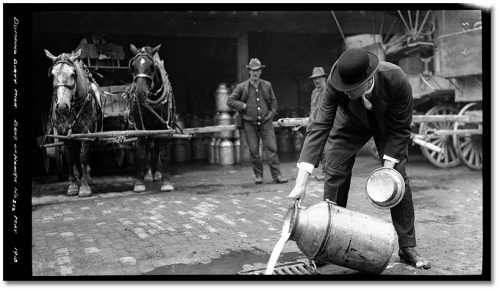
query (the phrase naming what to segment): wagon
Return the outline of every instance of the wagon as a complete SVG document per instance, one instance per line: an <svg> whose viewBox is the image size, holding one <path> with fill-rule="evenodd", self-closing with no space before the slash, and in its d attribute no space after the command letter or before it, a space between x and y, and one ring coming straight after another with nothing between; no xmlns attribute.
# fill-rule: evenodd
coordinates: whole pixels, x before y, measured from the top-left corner
<svg viewBox="0 0 500 290"><path fill-rule="evenodd" d="M441 84L431 83L424 84L433 94L422 94L423 98L415 97L415 90L420 93L422 82L413 82L412 87L414 91L415 102L417 106L434 94L438 97L438 101L423 114L415 114L412 121L418 125L418 134L425 136L424 140L441 148L441 154L424 147L420 148L424 156L433 164L442 168L454 167L462 163L474 170L481 170L483 162L482 157L482 49L482 29L479 21L470 29L463 29L462 31L445 34L435 37L434 58L435 74L426 76L421 74L422 79L440 80Z"/></svg>

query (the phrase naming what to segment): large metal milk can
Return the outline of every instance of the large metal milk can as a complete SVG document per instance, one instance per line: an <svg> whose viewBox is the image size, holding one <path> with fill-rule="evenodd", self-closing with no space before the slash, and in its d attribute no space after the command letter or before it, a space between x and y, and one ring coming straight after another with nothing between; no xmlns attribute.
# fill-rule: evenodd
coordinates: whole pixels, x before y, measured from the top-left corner
<svg viewBox="0 0 500 290"><path fill-rule="evenodd" d="M176 139L174 142L174 146L173 150L174 152L173 156L174 162L179 163L183 163L188 161L189 159L188 152L188 148L189 144L187 140L183 139Z"/></svg>
<svg viewBox="0 0 500 290"><path fill-rule="evenodd" d="M223 139L217 138L214 145L214 164L220 164L220 148L220 144L222 140Z"/></svg>
<svg viewBox="0 0 500 290"><path fill-rule="evenodd" d="M325 262L368 273L379 274L387 267L393 253L395 244L395 231L392 224L386 221L340 207L328 201L324 201L304 209L296 206L288 211L285 221L284 227L289 227L290 235L289 240L295 241L299 249L311 260Z"/></svg>
<svg viewBox="0 0 500 290"><path fill-rule="evenodd" d="M215 164L215 152L216 148L215 145L217 138L213 137L212 137L209 144L208 151L208 158L209 164Z"/></svg>
<svg viewBox="0 0 500 290"><path fill-rule="evenodd" d="M301 152L301 151L305 137L304 136L301 131L296 131L292 133L293 147L293 151L296 152Z"/></svg>
<svg viewBox="0 0 500 290"><path fill-rule="evenodd" d="M239 164L241 163L240 160L240 139L239 138L235 139L235 140L233 144L234 146L234 158L235 164Z"/></svg>
<svg viewBox="0 0 500 290"><path fill-rule="evenodd" d="M288 153L292 152L292 147L290 143L290 135L288 130L282 130L279 135L278 140L279 153Z"/></svg>
<svg viewBox="0 0 500 290"><path fill-rule="evenodd" d="M216 111L219 112L230 112L231 108L227 105L227 100L229 95L229 91L225 83L221 83L218 87L215 92L214 97L215 95Z"/></svg>
<svg viewBox="0 0 500 290"><path fill-rule="evenodd" d="M192 149L192 159L195 160L202 160L207 159L207 155L206 144L204 138L193 138Z"/></svg>
<svg viewBox="0 0 500 290"><path fill-rule="evenodd" d="M233 142L232 142L228 139L224 139L220 142L219 147L219 164L222 165L230 165L234 164L234 149Z"/></svg>
<svg viewBox="0 0 500 290"><path fill-rule="evenodd" d="M217 117L217 125L232 125L233 120L230 114L225 112L221 112ZM217 134L219 134L219 138L232 138L233 136L233 131L228 131L230 130L226 131L222 131Z"/></svg>

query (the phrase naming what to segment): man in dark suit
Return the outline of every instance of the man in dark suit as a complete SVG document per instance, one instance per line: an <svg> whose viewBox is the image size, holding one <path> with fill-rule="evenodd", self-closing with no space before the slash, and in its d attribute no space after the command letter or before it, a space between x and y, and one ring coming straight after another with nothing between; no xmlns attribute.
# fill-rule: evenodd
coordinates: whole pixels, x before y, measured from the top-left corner
<svg viewBox="0 0 500 290"><path fill-rule="evenodd" d="M238 84L228 98L227 102L228 106L239 112L242 121L241 126L245 133L250 152L255 178L255 183L260 184L263 182L263 167L259 153L259 144L261 139L267 155L272 177L275 183L285 183L289 181L282 177L277 152L277 148L274 130L272 122L277 110L277 102L270 82L261 79L260 76L265 65L262 65L259 59L253 58L246 67L249 71L250 79L242 83Z"/></svg>
<svg viewBox="0 0 500 290"><path fill-rule="evenodd" d="M426 269L430 268L430 263L415 250L416 244L414 221L414 211L411 191L405 169L407 161L407 146L410 140L413 103L411 87L404 72L397 65L379 61L376 55L361 49L349 49L342 54L334 65L325 85L319 108L311 115L307 129L307 135L297 165L299 169L295 187L288 196L291 201L304 198L307 180L313 169L319 163L323 147L327 159L326 178L324 186L324 197L342 207L346 207L354 161L357 153L368 140L373 136L377 147L382 166L395 169L403 176L405 183L405 192L402 201L391 210L392 221L398 236L399 248L399 255L402 261L417 267Z"/></svg>

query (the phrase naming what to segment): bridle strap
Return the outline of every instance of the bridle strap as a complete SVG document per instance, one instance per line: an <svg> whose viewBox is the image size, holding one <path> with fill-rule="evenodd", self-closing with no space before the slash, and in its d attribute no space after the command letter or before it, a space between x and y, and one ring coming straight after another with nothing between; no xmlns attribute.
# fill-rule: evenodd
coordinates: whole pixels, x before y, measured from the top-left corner
<svg viewBox="0 0 500 290"><path fill-rule="evenodd" d="M141 78L146 78L150 80L151 80L152 84L154 82L153 77L149 75L145 74L141 74L143 73L135 75L134 76L134 81L136 81L136 79Z"/></svg>

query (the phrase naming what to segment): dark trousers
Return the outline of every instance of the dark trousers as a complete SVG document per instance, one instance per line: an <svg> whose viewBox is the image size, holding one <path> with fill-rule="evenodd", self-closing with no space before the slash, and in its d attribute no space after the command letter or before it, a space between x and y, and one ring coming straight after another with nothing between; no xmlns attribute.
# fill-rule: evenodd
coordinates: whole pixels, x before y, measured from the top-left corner
<svg viewBox="0 0 500 290"><path fill-rule="evenodd" d="M271 118L260 125L257 125L245 120L242 120L242 127L245 132L246 138L250 153L253 169L255 176L263 176L263 167L259 152L259 146L260 140L262 140L264 152L267 156L268 163L270 167L272 177L275 179L281 174L279 160L277 154L277 148L274 130Z"/></svg>
<svg viewBox="0 0 500 290"><path fill-rule="evenodd" d="M337 203L337 206L346 207L347 203L351 180L352 170L355 160L357 151L340 163L332 160L337 154L340 146L336 146L327 146L325 154L327 158L327 164L325 172L324 194L324 198ZM411 190L408 177L405 169L407 161L406 158L398 163L394 168L403 176L405 184L405 192L402 201L396 206L391 209L391 216L394 227L398 236L399 248L416 246L414 222L415 218ZM350 140L343 140L343 142L357 142L356 147L360 148L368 141L371 136L355 136L354 134ZM374 137L381 162L383 165L383 151L385 147L385 139ZM344 139L345 135L341 137Z"/></svg>

